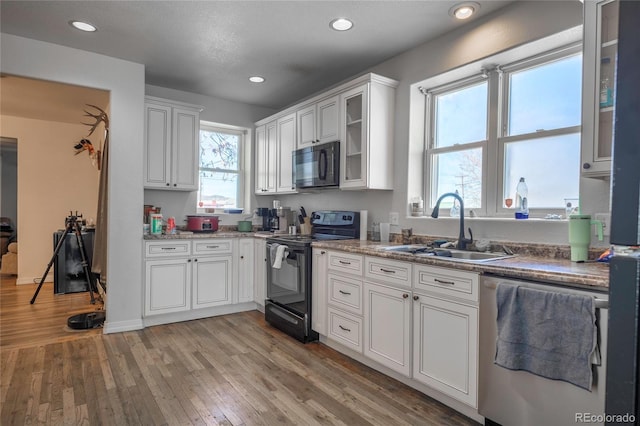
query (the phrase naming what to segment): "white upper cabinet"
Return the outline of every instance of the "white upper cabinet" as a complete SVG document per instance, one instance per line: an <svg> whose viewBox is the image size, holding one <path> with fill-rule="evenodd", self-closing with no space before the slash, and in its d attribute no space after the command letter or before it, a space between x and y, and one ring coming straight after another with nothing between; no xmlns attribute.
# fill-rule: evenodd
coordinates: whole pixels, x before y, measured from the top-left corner
<svg viewBox="0 0 640 426"><path fill-rule="evenodd" d="M296 190L293 180L293 175L292 154L295 148L296 132L296 117L295 113L291 113L277 120L277 154L276 181L276 192L281 193L290 193Z"/></svg>
<svg viewBox="0 0 640 426"><path fill-rule="evenodd" d="M340 95L341 126L341 189L393 189L393 144L395 92L396 83L392 80L373 79Z"/></svg>
<svg viewBox="0 0 640 426"><path fill-rule="evenodd" d="M331 97L304 107L296 111L296 116L298 129L297 144L297 148L303 148L318 143L324 143L338 140L339 136L339 131L338 127L339 119L339 115L338 96Z"/></svg>
<svg viewBox="0 0 640 426"><path fill-rule="evenodd" d="M259 194L276 193L276 187L275 183L276 179L276 148L277 144L276 125L276 121L273 121L256 128L256 165L255 169L256 177L256 188L255 192Z"/></svg>
<svg viewBox="0 0 640 426"><path fill-rule="evenodd" d="M194 105L188 105L151 97L145 97L145 128L144 187L154 189L165 189L189 191L197 191L198 183L199 137L199 114L202 108Z"/></svg>
<svg viewBox="0 0 640 426"><path fill-rule="evenodd" d="M256 186L255 191L256 195L266 195L276 193L295 193L296 189L293 180L292 154L296 144L296 114L293 112L256 128Z"/></svg>
<svg viewBox="0 0 640 426"><path fill-rule="evenodd" d="M375 74L366 74L274 115L257 122L256 136L257 140L256 194L296 192L293 175L291 151L316 144L340 140L340 189L393 189L393 151L395 92L398 82ZM269 147L268 125L275 122L277 126L276 137L277 165L267 165L266 156L275 150ZM270 189L266 182L270 171L275 173L275 189Z"/></svg>
<svg viewBox="0 0 640 426"><path fill-rule="evenodd" d="M582 174L586 177L610 177L612 152L613 130L614 96L617 89L615 85L616 81L618 29L618 0L597 1L593 0L584 1L583 67L582 164Z"/></svg>

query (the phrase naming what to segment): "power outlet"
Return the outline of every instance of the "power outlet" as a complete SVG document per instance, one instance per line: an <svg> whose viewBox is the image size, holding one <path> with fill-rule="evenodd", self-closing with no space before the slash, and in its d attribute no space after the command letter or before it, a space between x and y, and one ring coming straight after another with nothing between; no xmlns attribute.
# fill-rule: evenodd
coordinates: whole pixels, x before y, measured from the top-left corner
<svg viewBox="0 0 640 426"><path fill-rule="evenodd" d="M391 212L390 214L389 212L389 221L391 225L399 225L399 213L395 212Z"/></svg>
<svg viewBox="0 0 640 426"><path fill-rule="evenodd" d="M611 215L608 213L596 213L594 219L597 221L601 221L603 224L603 235L605 236L609 236L610 234L610 225ZM597 227L594 227L594 235L598 236L597 235Z"/></svg>

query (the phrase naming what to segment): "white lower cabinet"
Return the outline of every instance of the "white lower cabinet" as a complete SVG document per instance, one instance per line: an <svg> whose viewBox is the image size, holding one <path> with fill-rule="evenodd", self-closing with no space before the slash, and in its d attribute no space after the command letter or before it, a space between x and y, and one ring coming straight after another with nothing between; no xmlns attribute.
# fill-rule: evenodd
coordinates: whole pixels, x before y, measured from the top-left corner
<svg viewBox="0 0 640 426"><path fill-rule="evenodd" d="M266 296L267 264L266 243L266 239L256 238L254 245L254 301L264 307Z"/></svg>
<svg viewBox="0 0 640 426"><path fill-rule="evenodd" d="M238 238L237 257L236 261L238 274L237 275L238 283L237 288L238 290L237 297L233 302L241 303L253 301L254 285L254 238Z"/></svg>
<svg viewBox="0 0 640 426"><path fill-rule="evenodd" d="M334 340L351 349L358 352L362 353L362 318L358 316L339 310L329 306L328 311L328 322L327 337Z"/></svg>
<svg viewBox="0 0 640 426"><path fill-rule="evenodd" d="M195 239L161 240L145 242L145 277L144 316L148 318L149 325L208 316L223 312L219 308L231 305L254 302L254 238L213 238L211 239ZM226 313L233 312L233 309L224 308ZM250 309L250 306L241 306L242 310ZM162 314L174 314L163 318Z"/></svg>
<svg viewBox="0 0 640 426"><path fill-rule="evenodd" d="M411 372L411 296L411 292L369 282L364 282L364 354L368 357L391 369L410 378Z"/></svg>
<svg viewBox="0 0 640 426"><path fill-rule="evenodd" d="M414 324L414 353L413 378L418 381L473 407L477 408L478 308L430 296L416 295L413 312Z"/></svg>
<svg viewBox="0 0 640 426"><path fill-rule="evenodd" d="M145 316L151 315L176 312L185 311L190 309L191 280L191 264L188 259L184 258L175 259L147 260L145 267Z"/></svg>
<svg viewBox="0 0 640 426"><path fill-rule="evenodd" d="M326 333L320 332L330 341L339 342L338 350L345 347L361 353L376 365L390 369L404 376L418 388L423 385L476 409L477 405L478 351L478 273L406 262L372 256L363 256L337 251L328 251L327 262L322 266L327 279L325 284L327 323Z"/></svg>
<svg viewBox="0 0 640 426"><path fill-rule="evenodd" d="M192 305L192 309L224 305L232 303L233 263L232 255L226 255L224 256L199 257L192 259L193 274L192 279L193 286Z"/></svg>
<svg viewBox="0 0 640 426"><path fill-rule="evenodd" d="M311 311L312 329L318 333L323 335L327 335L327 277L328 255L326 250L314 248L312 254L312 307Z"/></svg>

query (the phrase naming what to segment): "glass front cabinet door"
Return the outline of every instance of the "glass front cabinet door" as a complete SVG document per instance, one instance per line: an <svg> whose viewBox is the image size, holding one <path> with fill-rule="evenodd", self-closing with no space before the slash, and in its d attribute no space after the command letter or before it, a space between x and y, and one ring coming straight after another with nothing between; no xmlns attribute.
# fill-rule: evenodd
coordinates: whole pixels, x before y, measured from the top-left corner
<svg viewBox="0 0 640 426"><path fill-rule="evenodd" d="M613 135L613 123L616 88L618 20L618 0L608 0L602 1L586 0L584 4L583 73L583 96L582 175L586 177L609 177L611 172L611 162Z"/></svg>

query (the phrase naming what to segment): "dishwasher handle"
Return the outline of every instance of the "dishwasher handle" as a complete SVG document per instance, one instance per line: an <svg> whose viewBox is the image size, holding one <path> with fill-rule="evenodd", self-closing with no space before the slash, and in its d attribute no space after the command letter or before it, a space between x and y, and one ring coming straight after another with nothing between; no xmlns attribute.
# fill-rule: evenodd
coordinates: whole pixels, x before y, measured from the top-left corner
<svg viewBox="0 0 640 426"><path fill-rule="evenodd" d="M596 309L608 309L609 307L609 301L605 299L601 299L596 297L594 297L594 301ZM497 288L497 284L493 282L486 282L482 284L486 288L490 290L494 290Z"/></svg>

